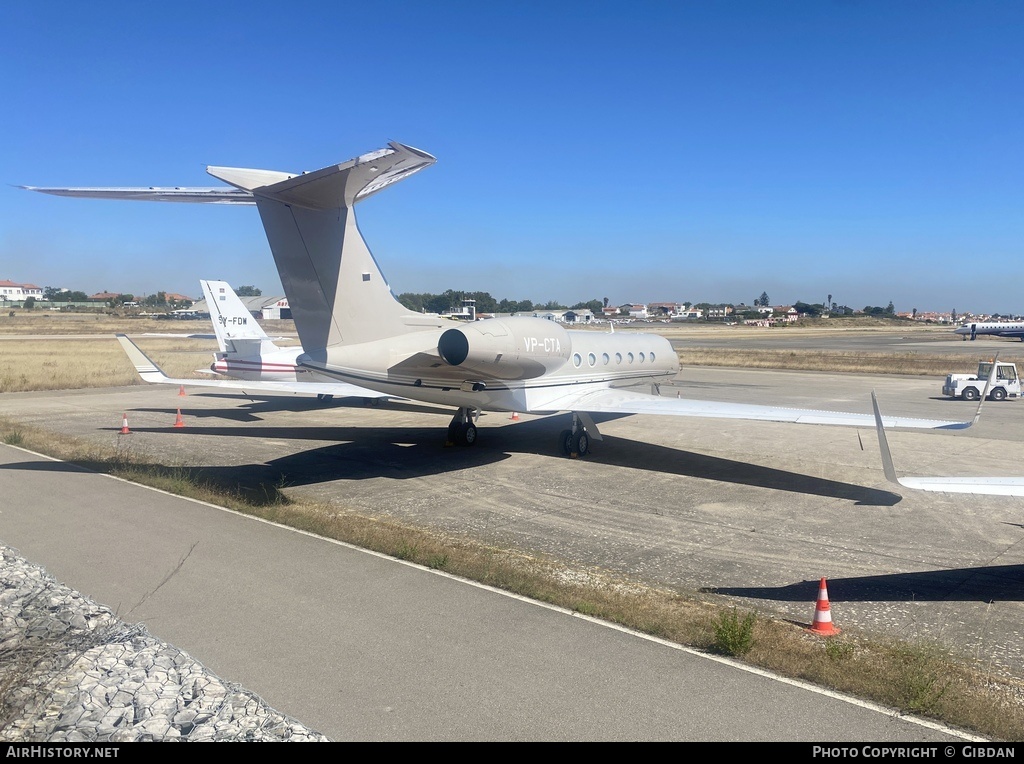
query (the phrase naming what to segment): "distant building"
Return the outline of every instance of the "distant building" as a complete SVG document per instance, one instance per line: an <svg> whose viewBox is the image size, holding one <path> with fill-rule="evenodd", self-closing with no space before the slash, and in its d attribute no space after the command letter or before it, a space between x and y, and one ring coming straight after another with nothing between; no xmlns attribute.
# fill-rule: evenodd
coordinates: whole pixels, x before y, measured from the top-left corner
<svg viewBox="0 0 1024 764"><path fill-rule="evenodd" d="M562 319L565 323L577 323L588 324L594 321L594 313L588 309L576 309L574 310L569 310L563 314Z"/></svg>
<svg viewBox="0 0 1024 764"><path fill-rule="evenodd" d="M647 309L650 316L657 317L675 317L681 315L686 309L686 305L673 302L655 302L647 304Z"/></svg>
<svg viewBox="0 0 1024 764"><path fill-rule="evenodd" d="M288 319L293 318L287 298L283 296L239 296L239 299L248 311L252 314L254 318L267 320ZM204 298L193 304L191 310L201 313L210 314L210 310Z"/></svg>
<svg viewBox="0 0 1024 764"><path fill-rule="evenodd" d="M18 283L7 280L0 280L0 301L22 301L29 297L33 297L38 300L42 299L43 292L42 288L31 284Z"/></svg>
<svg viewBox="0 0 1024 764"><path fill-rule="evenodd" d="M645 319L649 315L647 307L645 304L632 304L628 306L628 313L632 318Z"/></svg>

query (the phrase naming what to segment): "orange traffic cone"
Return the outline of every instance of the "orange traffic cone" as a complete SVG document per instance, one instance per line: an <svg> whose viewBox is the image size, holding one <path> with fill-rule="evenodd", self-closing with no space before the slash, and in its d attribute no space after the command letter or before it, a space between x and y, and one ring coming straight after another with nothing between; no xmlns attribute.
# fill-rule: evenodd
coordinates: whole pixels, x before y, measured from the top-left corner
<svg viewBox="0 0 1024 764"><path fill-rule="evenodd" d="M182 428L185 426L182 417L180 407L177 411L176 421L173 426L177 428Z"/></svg>
<svg viewBox="0 0 1024 764"><path fill-rule="evenodd" d="M517 412L512 412L511 418L510 416L511 421L518 421L520 420L519 416Z"/></svg>
<svg viewBox="0 0 1024 764"><path fill-rule="evenodd" d="M124 412L122 420L122 427L120 431L121 434L131 434L128 424L126 412L125 414Z"/></svg>
<svg viewBox="0 0 1024 764"><path fill-rule="evenodd" d="M185 389L183 385L180 385L179 390L179 394L178 392L179 397L183 397L187 395L186 394Z"/></svg>
<svg viewBox="0 0 1024 764"><path fill-rule="evenodd" d="M810 631L821 636L831 636L839 633L840 630L833 625L831 617L830 608L825 577L821 577L819 587L819 592L816 604L814 619Z"/></svg>

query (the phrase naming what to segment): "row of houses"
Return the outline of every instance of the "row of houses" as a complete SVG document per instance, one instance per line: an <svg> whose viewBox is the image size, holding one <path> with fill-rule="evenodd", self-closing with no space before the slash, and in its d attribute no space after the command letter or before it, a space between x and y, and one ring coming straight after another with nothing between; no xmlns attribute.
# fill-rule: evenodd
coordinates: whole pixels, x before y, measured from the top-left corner
<svg viewBox="0 0 1024 764"><path fill-rule="evenodd" d="M0 301L11 302L23 302L31 297L37 301L44 301L44 289L33 284L15 282L8 280L0 280ZM123 293L102 292L87 296L86 300L105 304L121 297ZM166 293L165 296L168 301L181 302L191 302L193 298L175 293ZM58 292L69 292L72 290L62 289Z"/></svg>
<svg viewBox="0 0 1024 764"><path fill-rule="evenodd" d="M665 302L627 303L622 305L605 307L597 314L587 309L556 311L537 311L526 314L566 323L591 323L597 320L619 320L627 317L634 320L665 319L678 321L707 319L714 320L726 320L738 314L760 313L760 318L746 318L743 322L753 325L771 325L796 321L801 316L792 306L712 305L702 309L687 303ZM287 299L282 296L256 296L241 298L248 309L258 318L270 319L291 318ZM0 279L0 303L21 304L30 297L42 302L44 289L33 284ZM936 323L956 323L958 319L990 320L977 315L967 314L958 317L953 313L915 311L895 314L900 317ZM442 314L455 319L474 320L477 316L474 300L465 300L461 308ZM207 312L204 299L196 301L184 295L166 292L167 302L186 305L192 303L191 311ZM105 292L88 296L89 301L105 305L121 297L121 293ZM126 303L130 308L139 303Z"/></svg>

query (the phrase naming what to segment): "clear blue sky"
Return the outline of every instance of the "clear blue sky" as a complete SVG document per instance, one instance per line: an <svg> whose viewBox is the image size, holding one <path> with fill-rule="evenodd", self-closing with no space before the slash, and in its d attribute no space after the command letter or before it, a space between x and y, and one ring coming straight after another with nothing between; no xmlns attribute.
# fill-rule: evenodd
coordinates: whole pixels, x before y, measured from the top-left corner
<svg viewBox="0 0 1024 764"><path fill-rule="evenodd" d="M0 279L93 291L198 293L200 277L257 285L265 294L282 292L256 208L67 199L30 193L12 185L220 185L204 173L207 164L308 171L399 141L435 154L438 164L359 205L360 228L396 293L472 290L517 300L747 302L766 292L774 304L832 300L856 308L893 303L897 309L1024 313L1024 2L753 1L749 2L478 2L47 2L0 4L2 115L0 119Z"/></svg>

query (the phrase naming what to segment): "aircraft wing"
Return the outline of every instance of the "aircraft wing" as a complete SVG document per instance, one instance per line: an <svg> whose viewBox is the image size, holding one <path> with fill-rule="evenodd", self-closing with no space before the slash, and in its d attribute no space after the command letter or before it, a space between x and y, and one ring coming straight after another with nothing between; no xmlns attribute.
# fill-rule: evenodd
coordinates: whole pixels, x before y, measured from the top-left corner
<svg viewBox="0 0 1024 764"><path fill-rule="evenodd" d="M664 415L830 425L875 427L876 421L874 415L823 410L808 410L773 406L663 397L623 388L593 390L579 394L569 393L550 401L551 410L604 413ZM883 417L884 427L957 430L969 428L974 422L963 422L902 417Z"/></svg>
<svg viewBox="0 0 1024 764"><path fill-rule="evenodd" d="M871 397L885 476L891 482L909 489L937 492L1024 497L1024 477L963 477L947 476L925 477L900 477L896 471L884 430L883 422L874 391Z"/></svg>
<svg viewBox="0 0 1024 764"><path fill-rule="evenodd" d="M342 382L335 383L267 381L249 381L233 379L189 379L168 377L141 349L124 334L117 334L116 337L142 379L148 383L212 387L227 390L240 390L245 392L269 395L299 394L314 395L321 394L339 397L355 397L381 399L395 397L375 391Z"/></svg>

